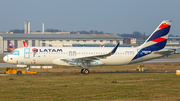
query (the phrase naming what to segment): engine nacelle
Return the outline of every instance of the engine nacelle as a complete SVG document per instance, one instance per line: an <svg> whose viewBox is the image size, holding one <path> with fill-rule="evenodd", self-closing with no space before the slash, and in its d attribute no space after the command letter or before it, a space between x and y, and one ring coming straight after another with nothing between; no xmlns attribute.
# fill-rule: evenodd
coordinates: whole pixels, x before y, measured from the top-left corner
<svg viewBox="0 0 180 101"><path fill-rule="evenodd" d="M104 62L102 62L97 60L89 63L88 62L88 66L99 66L104 65Z"/></svg>
<svg viewBox="0 0 180 101"><path fill-rule="evenodd" d="M61 60L61 58L56 58L58 59L54 59L53 62L52 60L53 64L65 66L74 66L65 61Z"/></svg>
<svg viewBox="0 0 180 101"><path fill-rule="evenodd" d="M104 63L100 61L95 61L87 63L87 66L99 66L104 65ZM82 63L74 61L70 61L72 62L67 62L70 64L74 66L79 66L79 68L82 64Z"/></svg>

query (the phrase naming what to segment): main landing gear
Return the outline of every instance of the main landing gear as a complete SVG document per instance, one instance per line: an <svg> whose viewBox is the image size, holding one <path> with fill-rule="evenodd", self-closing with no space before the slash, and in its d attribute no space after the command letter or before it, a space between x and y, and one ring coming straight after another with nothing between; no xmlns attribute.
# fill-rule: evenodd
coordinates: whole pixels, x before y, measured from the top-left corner
<svg viewBox="0 0 180 101"><path fill-rule="evenodd" d="M81 69L81 73L84 74L89 74L89 70L87 69Z"/></svg>
<svg viewBox="0 0 180 101"><path fill-rule="evenodd" d="M89 70L87 68L87 64L86 63L82 63L81 68L82 66L81 73L84 74L89 74Z"/></svg>

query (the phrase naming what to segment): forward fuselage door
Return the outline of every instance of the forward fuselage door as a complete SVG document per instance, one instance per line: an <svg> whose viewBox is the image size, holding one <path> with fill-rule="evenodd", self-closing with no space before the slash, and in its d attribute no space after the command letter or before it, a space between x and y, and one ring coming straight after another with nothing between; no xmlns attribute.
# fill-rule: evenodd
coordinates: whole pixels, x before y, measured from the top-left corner
<svg viewBox="0 0 180 101"><path fill-rule="evenodd" d="M30 57L30 48L24 48L24 57L25 59L29 59Z"/></svg>

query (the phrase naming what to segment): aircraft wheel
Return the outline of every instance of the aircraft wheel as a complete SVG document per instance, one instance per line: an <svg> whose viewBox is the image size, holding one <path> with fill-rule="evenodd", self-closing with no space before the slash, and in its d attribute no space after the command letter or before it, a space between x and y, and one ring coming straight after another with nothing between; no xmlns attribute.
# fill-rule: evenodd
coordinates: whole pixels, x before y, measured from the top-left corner
<svg viewBox="0 0 180 101"><path fill-rule="evenodd" d="M84 73L87 74L89 74L89 70L87 68Z"/></svg>
<svg viewBox="0 0 180 101"><path fill-rule="evenodd" d="M23 73L21 71L17 71L17 74L20 75Z"/></svg>

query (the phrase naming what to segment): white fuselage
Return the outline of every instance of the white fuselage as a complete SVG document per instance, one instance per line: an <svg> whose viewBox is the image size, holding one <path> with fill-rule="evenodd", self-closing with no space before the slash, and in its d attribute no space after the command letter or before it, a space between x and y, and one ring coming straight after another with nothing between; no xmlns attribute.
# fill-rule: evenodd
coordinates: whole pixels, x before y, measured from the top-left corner
<svg viewBox="0 0 180 101"><path fill-rule="evenodd" d="M96 56L106 54L110 52L113 48L114 47L25 47L23 48L19 48L10 54L9 54L4 57L4 61L5 61L8 63L22 65L62 65L79 66L76 64L69 63L67 62L59 60L61 59L73 59L85 57ZM153 59L156 58L163 56L161 55L149 54L143 57L143 56L136 58L138 59L132 60L138 53L138 51L141 49L129 47L126 48L122 47L118 47L115 53L112 55L105 58L101 58L98 60L93 60L94 64L93 63L87 66L106 65L122 65L140 62ZM38 50L34 52L31 50L36 49Z"/></svg>

